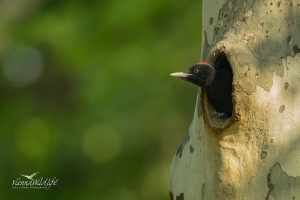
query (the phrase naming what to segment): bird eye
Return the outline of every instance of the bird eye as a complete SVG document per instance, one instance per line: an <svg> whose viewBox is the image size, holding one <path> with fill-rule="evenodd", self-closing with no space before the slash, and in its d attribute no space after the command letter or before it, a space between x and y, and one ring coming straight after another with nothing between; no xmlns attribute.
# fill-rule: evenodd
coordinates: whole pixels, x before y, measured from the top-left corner
<svg viewBox="0 0 300 200"><path fill-rule="evenodd" d="M198 69L194 69L193 72L194 73L198 73L200 71Z"/></svg>

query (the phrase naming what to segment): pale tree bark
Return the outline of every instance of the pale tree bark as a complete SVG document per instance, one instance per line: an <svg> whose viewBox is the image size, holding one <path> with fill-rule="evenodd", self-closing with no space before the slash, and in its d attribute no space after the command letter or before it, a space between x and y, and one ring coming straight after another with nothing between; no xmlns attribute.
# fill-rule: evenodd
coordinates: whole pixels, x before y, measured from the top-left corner
<svg viewBox="0 0 300 200"><path fill-rule="evenodd" d="M233 116L229 119L223 120L211 116L214 110L207 100L205 90L199 90L194 117L188 132L174 157L171 165L169 182L171 199L195 200L200 199L210 200L219 199L242 199L247 200L256 199L300 199L300 39L300 0L250 0L246 1L236 0L203 0L203 7L202 60L213 64L218 56L226 55L233 71L233 101L234 105Z"/></svg>

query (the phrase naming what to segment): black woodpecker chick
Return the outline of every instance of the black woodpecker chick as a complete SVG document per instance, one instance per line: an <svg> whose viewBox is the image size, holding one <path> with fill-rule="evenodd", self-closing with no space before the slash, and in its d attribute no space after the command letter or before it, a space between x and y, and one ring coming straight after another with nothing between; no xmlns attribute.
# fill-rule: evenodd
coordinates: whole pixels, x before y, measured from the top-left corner
<svg viewBox="0 0 300 200"><path fill-rule="evenodd" d="M185 72L178 72L170 74L172 76L178 77L184 80L192 83L200 87L204 88L207 92L208 98L211 103L216 110L216 112L212 115L220 118L225 117L231 117L232 113L233 106L232 99L232 81L233 77L231 68L226 58L225 62L221 60L217 60L214 67L207 63L203 62L197 63L192 66Z"/></svg>

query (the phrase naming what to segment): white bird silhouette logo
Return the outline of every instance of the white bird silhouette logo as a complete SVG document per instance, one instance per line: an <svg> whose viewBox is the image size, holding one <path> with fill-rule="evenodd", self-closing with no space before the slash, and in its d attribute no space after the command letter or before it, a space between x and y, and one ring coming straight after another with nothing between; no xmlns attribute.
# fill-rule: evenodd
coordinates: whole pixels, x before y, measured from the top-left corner
<svg viewBox="0 0 300 200"><path fill-rule="evenodd" d="M29 176L28 175L24 175L20 174L23 176L31 180L34 180L33 177L40 172L37 172L33 173L33 174Z"/></svg>

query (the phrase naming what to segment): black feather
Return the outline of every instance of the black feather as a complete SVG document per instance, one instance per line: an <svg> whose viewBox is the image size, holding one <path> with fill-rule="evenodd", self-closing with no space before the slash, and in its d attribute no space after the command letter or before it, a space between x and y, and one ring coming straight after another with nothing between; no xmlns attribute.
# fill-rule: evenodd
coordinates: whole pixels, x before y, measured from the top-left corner
<svg viewBox="0 0 300 200"><path fill-rule="evenodd" d="M187 70L184 74L189 74L189 76L181 78L187 81L199 86L207 90L208 99L216 110L216 112L225 114L225 116L230 117L232 114L233 105L232 100L232 83L233 77L232 70L229 63L227 59L221 56L216 61L214 67L207 63L201 62L194 65Z"/></svg>

